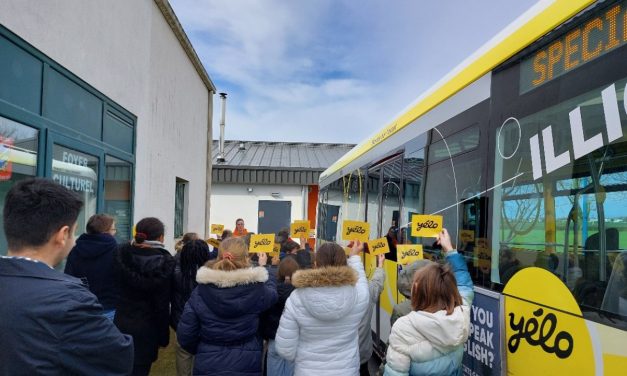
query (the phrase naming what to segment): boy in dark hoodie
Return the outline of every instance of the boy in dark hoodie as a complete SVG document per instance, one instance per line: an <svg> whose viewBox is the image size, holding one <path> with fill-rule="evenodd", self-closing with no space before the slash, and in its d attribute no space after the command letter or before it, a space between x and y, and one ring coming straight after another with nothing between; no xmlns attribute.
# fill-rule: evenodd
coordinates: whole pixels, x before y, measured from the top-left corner
<svg viewBox="0 0 627 376"><path fill-rule="evenodd" d="M115 280L113 267L117 246L117 242L114 236L116 231L114 218L106 214L96 214L89 219L86 226L86 233L82 234L77 240L67 259L64 272L82 280L89 289L98 299L103 308L106 317L112 321L115 313L115 307L118 297L118 287Z"/></svg>

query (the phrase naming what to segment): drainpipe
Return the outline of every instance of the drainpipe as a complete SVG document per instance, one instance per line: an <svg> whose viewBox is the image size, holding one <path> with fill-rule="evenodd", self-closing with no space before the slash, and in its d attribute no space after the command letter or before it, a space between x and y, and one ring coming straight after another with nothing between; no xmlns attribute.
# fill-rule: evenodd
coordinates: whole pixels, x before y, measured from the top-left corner
<svg viewBox="0 0 627 376"><path fill-rule="evenodd" d="M206 165L206 177L205 200L205 218L204 239L208 239L210 236L210 204L211 194L212 172L212 150L213 136L212 129L213 107L213 97L215 93L213 91L209 91L208 106L207 133L207 142Z"/></svg>
<svg viewBox="0 0 627 376"><path fill-rule="evenodd" d="M225 162L224 149L225 126L225 117L226 101L227 93L219 93L220 97L222 100L221 114L220 129L219 152L217 158L217 162Z"/></svg>

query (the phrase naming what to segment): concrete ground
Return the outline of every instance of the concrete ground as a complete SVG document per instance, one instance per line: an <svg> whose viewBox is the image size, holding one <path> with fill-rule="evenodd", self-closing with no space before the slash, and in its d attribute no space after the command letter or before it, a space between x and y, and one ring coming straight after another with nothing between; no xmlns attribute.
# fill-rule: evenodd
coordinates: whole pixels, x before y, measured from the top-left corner
<svg viewBox="0 0 627 376"><path fill-rule="evenodd" d="M176 375L175 362L175 348L174 344L176 340L175 333L171 330L170 342L168 348L161 348L159 351L159 356L157 361L152 366L150 374L152 376L167 376ZM369 363L370 376L374 376L377 374L380 362L374 354Z"/></svg>

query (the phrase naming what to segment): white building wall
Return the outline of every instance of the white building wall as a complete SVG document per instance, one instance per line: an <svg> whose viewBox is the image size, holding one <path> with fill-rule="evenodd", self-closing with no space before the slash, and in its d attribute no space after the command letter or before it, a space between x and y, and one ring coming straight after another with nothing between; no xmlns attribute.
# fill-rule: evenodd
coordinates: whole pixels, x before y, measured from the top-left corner
<svg viewBox="0 0 627 376"><path fill-rule="evenodd" d="M174 197L176 176L189 181L188 231L204 232L205 190L207 144L207 128L210 120L209 108L210 94L155 3L151 0L109 0L105 2L78 0L1 0L0 5L0 23L95 88L137 116L134 215L135 222L146 216L155 216L163 220L166 226L166 246L173 249Z"/></svg>
<svg viewBox="0 0 627 376"><path fill-rule="evenodd" d="M211 224L224 224L226 229L234 230L235 226L235 222L237 218L242 218L245 222L246 228L250 231L257 233L258 209L258 201L264 200L291 201L291 221L300 220L305 219L305 213L303 209L305 202L303 199L303 188L306 192L307 187L299 186L236 184L224 184L214 183L211 188L212 192L211 199ZM270 194L279 192L281 197L275 198ZM248 192L248 188L253 188L252 192Z"/></svg>

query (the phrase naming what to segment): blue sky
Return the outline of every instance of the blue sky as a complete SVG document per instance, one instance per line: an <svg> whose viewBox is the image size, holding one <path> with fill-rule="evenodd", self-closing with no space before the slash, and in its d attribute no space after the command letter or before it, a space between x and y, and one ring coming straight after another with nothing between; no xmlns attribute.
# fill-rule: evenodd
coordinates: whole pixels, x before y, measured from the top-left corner
<svg viewBox="0 0 627 376"><path fill-rule="evenodd" d="M411 103L423 92L535 3L537 0L444 0L434 1L402 0L391 1L359 0L322 0L308 1L270 0L169 0L218 91L228 93L226 123L226 139L358 143L382 127ZM220 103L217 95L214 104L214 139L219 137Z"/></svg>

